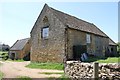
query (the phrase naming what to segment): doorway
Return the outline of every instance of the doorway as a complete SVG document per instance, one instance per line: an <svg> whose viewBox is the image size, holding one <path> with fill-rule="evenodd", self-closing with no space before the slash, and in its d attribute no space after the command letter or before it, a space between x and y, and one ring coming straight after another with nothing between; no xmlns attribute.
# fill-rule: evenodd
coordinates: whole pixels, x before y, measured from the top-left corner
<svg viewBox="0 0 120 80"><path fill-rule="evenodd" d="M73 46L73 56L74 60L80 60L81 54L86 53L87 53L87 49L86 45L77 45Z"/></svg>
<svg viewBox="0 0 120 80"><path fill-rule="evenodd" d="M15 53L11 53L11 59L14 60L15 58Z"/></svg>

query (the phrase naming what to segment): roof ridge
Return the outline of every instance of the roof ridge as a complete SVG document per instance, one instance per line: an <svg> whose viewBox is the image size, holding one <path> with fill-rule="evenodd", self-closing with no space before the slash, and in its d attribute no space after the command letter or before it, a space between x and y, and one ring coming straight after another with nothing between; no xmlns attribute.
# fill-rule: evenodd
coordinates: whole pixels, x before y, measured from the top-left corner
<svg viewBox="0 0 120 80"><path fill-rule="evenodd" d="M99 29L96 25L92 24L94 26L98 29L104 34L108 37L105 32L103 32L100 28Z"/></svg>
<svg viewBox="0 0 120 80"><path fill-rule="evenodd" d="M9 48L11 49L19 40L18 40Z"/></svg>
<svg viewBox="0 0 120 80"><path fill-rule="evenodd" d="M29 38L25 38L23 39L18 39L20 40L31 39Z"/></svg>
<svg viewBox="0 0 120 80"><path fill-rule="evenodd" d="M113 44L111 45L117 45L109 36L109 43L110 45L112 41Z"/></svg>
<svg viewBox="0 0 120 80"><path fill-rule="evenodd" d="M30 33L32 33L32 32L35 27L35 25L36 25L39 18L45 8L45 7L50 8L46 3L45 4L42 9L37 18L32 28Z"/></svg>
<svg viewBox="0 0 120 80"><path fill-rule="evenodd" d="M64 12L61 11L53 8L52 7L48 7L54 10L62 13L68 16L73 17L77 19L87 23L92 25L94 23L91 23L85 20L78 18L75 16L73 16Z"/></svg>
<svg viewBox="0 0 120 80"><path fill-rule="evenodd" d="M73 19L73 22L75 20L77 21L75 25L73 24L74 26L78 25L78 27L75 27L81 30L84 28L84 30L83 31L85 31L85 32L90 32L90 33L93 33L101 36L100 36L109 37L101 30L95 25L93 23L90 23L91 22L86 21L79 18L78 18L69 14L65 13L61 11L57 10L51 7L49 7L52 10L53 14L55 14L56 17L58 18L63 24L66 25L66 23L68 23L69 24L69 22L67 22L68 20L66 19L70 18ZM86 27L79 27L78 23L79 24L79 21L81 21L81 23L83 22L83 24L90 24L87 26ZM64 16L63 18L66 16L66 18L64 20L61 20L61 17L58 17L61 16L61 15ZM88 30L85 30L86 27L91 27L91 28L88 28ZM94 30L91 29L91 28L94 28L96 31L94 32ZM63 21L67 20L66 22ZM59 14L60 13L60 14ZM81 24L82 25L82 24ZM81 28L81 29L80 29ZM96 29L95 28L96 28Z"/></svg>
<svg viewBox="0 0 120 80"><path fill-rule="evenodd" d="M11 50L22 50L26 44L29 40L31 38L24 38L26 39L17 40L10 49Z"/></svg>

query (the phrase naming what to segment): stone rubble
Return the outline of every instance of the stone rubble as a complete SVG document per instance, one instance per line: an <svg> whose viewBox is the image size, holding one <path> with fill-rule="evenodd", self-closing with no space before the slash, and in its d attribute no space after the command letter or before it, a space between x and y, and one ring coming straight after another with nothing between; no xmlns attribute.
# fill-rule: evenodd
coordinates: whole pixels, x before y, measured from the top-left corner
<svg viewBox="0 0 120 80"><path fill-rule="evenodd" d="M93 63L84 63L77 61L79 62L69 61L67 62L66 63L65 72L68 77L72 79L78 79L85 78L83 79L87 78L92 79L93 77ZM99 63L99 78L102 79L109 79L113 80L111 79L120 80L120 64L116 63L115 64L111 63L107 64L108 63L104 64L106 63Z"/></svg>

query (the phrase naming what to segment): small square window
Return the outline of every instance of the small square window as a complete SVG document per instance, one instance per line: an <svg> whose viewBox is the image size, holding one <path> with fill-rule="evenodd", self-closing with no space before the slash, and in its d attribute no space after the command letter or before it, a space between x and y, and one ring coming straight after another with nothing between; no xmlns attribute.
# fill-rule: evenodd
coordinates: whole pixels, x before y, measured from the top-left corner
<svg viewBox="0 0 120 80"><path fill-rule="evenodd" d="M47 37L48 39L49 33L49 29L50 28L46 27L42 29L42 38L46 39Z"/></svg>

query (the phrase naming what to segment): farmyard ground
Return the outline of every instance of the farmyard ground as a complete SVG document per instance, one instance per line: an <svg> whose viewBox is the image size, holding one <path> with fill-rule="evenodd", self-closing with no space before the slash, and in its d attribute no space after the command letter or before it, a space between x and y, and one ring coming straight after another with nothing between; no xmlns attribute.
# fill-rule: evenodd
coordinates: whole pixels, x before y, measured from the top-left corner
<svg viewBox="0 0 120 80"><path fill-rule="evenodd" d="M0 61L0 63L2 63L2 65L0 69L0 72L1 70L4 74L4 77L2 78L17 78L21 76L27 76L31 78L49 78L54 77L58 78L63 74L57 74L58 73L63 73L63 70L54 70L40 69L36 69L26 68L25 66L29 64L30 62L29 61L19 62L5 61L3 62L4 61ZM50 74L49 75L44 73L51 73L52 72L56 74Z"/></svg>

